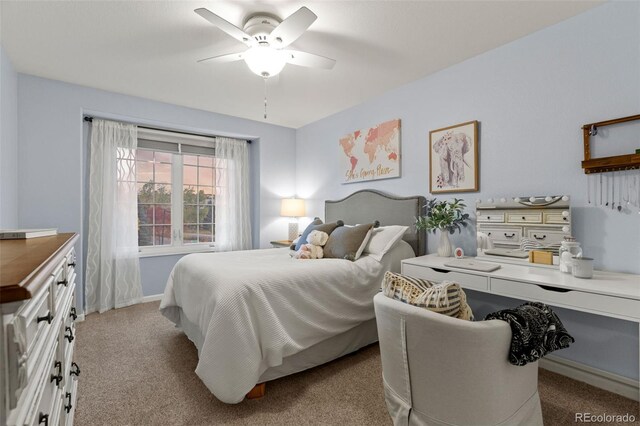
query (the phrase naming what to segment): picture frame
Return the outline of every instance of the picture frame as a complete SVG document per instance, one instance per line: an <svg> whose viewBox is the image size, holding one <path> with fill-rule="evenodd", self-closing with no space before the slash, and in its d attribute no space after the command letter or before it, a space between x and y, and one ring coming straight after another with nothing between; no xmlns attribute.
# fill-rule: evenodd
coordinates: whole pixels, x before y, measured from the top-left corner
<svg viewBox="0 0 640 426"><path fill-rule="evenodd" d="M340 173L343 184L401 177L401 119L393 119L378 124L372 127L352 132L340 138L338 142L339 148Z"/></svg>
<svg viewBox="0 0 640 426"><path fill-rule="evenodd" d="M478 121L474 120L430 131L429 136L429 191L433 194L446 193L473 192L479 190L478 137Z"/></svg>

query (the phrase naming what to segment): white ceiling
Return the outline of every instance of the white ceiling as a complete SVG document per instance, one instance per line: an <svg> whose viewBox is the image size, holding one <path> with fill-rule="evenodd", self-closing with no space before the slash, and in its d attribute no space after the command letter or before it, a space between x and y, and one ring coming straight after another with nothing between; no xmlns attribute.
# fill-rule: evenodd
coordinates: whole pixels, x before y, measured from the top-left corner
<svg viewBox="0 0 640 426"><path fill-rule="evenodd" d="M362 102L391 89L442 69L580 13L601 3L590 1L282 1L44 1L1 2L1 43L19 72L190 107L262 121L263 80L251 73L243 62L212 65L196 64L197 59L225 53L242 51L245 47L192 12L195 8L205 7L241 27L247 14L263 11L285 18L303 5L311 9L319 18L291 47L337 59L335 69L328 71L287 65L277 80L269 83L269 123L297 128Z"/></svg>

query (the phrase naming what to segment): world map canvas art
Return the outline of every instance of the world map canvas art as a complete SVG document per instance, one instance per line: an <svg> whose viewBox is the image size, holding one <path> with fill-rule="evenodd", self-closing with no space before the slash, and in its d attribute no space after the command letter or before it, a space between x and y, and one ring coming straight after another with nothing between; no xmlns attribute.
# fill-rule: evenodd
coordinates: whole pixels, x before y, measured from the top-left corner
<svg viewBox="0 0 640 426"><path fill-rule="evenodd" d="M368 129L356 131L345 136L339 140L340 152L340 169L343 176L343 183L349 183L398 177L400 176L400 119L393 119Z"/></svg>

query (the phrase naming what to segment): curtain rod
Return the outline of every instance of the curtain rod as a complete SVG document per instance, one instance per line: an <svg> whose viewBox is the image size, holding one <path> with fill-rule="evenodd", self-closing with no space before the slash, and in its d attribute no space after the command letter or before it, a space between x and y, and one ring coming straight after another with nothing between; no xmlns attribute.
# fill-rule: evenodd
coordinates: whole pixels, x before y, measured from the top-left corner
<svg viewBox="0 0 640 426"><path fill-rule="evenodd" d="M197 133L188 132L172 130L163 129L137 125L135 125L139 128L150 130L156 130L174 133L194 136L209 137L216 137L216 135L199 134ZM88 116L84 116L83 120L87 122L92 122L94 117ZM251 144L251 140L246 140L247 144Z"/></svg>

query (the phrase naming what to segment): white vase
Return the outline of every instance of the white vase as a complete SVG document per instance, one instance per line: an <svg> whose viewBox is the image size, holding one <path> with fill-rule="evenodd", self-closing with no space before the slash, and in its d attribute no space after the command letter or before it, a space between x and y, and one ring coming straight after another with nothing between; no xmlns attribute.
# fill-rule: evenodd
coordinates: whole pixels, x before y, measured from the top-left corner
<svg viewBox="0 0 640 426"><path fill-rule="evenodd" d="M449 238L449 232L445 230L440 230L440 237L439 244L437 252L438 252L438 256L443 257L451 257L453 250L451 242Z"/></svg>

